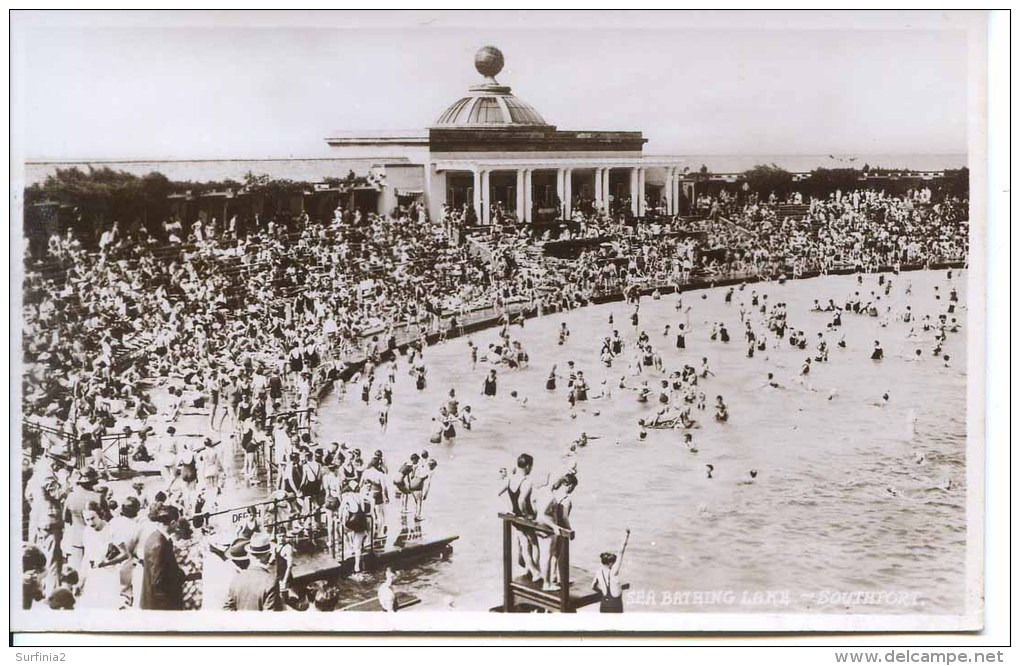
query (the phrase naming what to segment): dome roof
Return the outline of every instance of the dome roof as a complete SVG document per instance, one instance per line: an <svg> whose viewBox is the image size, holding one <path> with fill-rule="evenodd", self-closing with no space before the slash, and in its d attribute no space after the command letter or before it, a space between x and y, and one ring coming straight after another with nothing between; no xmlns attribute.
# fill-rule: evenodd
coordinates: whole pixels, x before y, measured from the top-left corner
<svg viewBox="0 0 1020 666"><path fill-rule="evenodd" d="M489 92L477 92L477 93L460 99L450 106L436 121L435 127L477 127L514 125L523 126L544 126L548 125L535 109L512 94L493 94Z"/></svg>
<svg viewBox="0 0 1020 666"><path fill-rule="evenodd" d="M432 127L441 128L471 128L518 127L548 127L549 125L535 109L512 94L510 87L500 85L494 78L501 70L504 63L504 56L495 46L485 46L475 54L475 64L477 71L485 77L485 83L469 88L469 95L461 98L448 107Z"/></svg>

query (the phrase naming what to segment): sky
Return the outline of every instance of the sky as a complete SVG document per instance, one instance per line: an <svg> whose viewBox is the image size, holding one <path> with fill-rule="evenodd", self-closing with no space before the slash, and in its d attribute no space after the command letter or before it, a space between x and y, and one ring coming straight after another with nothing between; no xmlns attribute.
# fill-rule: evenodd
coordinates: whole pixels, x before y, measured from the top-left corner
<svg viewBox="0 0 1020 666"><path fill-rule="evenodd" d="M33 159L184 159L330 156L324 138L335 132L424 129L481 77L474 70L473 55L482 45L493 44L503 51L507 65L497 78L562 130L643 130L648 154L956 154L967 152L968 36L962 26L976 16L888 12L880 13L552 13L535 12L473 13L263 13L183 12L14 14L12 21L12 128L20 154Z"/></svg>

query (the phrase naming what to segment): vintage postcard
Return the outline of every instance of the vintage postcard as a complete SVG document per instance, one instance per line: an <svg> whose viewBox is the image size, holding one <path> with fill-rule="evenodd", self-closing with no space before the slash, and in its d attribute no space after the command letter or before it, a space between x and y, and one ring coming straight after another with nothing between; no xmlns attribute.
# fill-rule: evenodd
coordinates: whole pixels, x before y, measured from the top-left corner
<svg viewBox="0 0 1020 666"><path fill-rule="evenodd" d="M978 12L431 12L13 12L12 21L12 319L20 322L12 383L20 413L11 458L12 630L113 632L624 631L963 631L983 624L985 129L986 14Z"/></svg>

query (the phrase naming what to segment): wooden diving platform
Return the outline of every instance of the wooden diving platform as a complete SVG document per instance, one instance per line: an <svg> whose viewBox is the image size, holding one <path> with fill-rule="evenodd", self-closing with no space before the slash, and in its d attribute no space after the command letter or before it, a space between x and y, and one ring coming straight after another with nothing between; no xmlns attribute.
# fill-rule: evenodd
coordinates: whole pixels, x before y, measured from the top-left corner
<svg viewBox="0 0 1020 666"><path fill-rule="evenodd" d="M361 555L363 570L372 571L389 567L400 568L418 561L440 555L452 548L451 543L458 539L457 534L440 538L428 538L402 543L399 538L393 545L366 551ZM353 555L341 559L332 557L328 549L319 549L296 548L292 555L292 581L299 585L305 585L318 580L348 576L354 572L354 559ZM226 544L211 544L209 549L222 559L227 559Z"/></svg>
<svg viewBox="0 0 1020 666"><path fill-rule="evenodd" d="M391 567L399 568L414 562L439 555L451 548L452 542L458 539L457 534L438 538L429 538L405 539L398 537L392 545L378 545L381 539L376 540L377 546L363 553L362 558L363 569L370 571ZM323 579L354 574L354 555L336 559L327 551L295 552L292 573L294 582L300 585Z"/></svg>
<svg viewBox="0 0 1020 666"><path fill-rule="evenodd" d="M503 526L503 605L492 608L491 612L529 612L537 610L549 612L571 613L600 601L603 596L590 585L595 577L593 573L570 565L569 548L575 533L571 530L540 523L508 513L499 513ZM525 575L513 576L514 529L534 532L541 538L560 538L556 563L560 589L547 591L542 589L542 584ZM625 584L624 589L630 588Z"/></svg>

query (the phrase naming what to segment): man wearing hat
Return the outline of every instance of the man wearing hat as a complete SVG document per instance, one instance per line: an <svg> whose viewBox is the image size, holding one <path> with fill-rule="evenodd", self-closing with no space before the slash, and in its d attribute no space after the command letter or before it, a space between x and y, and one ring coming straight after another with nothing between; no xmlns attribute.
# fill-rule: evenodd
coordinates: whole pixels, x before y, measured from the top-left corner
<svg viewBox="0 0 1020 666"><path fill-rule="evenodd" d="M29 542L38 547L46 559L44 582L44 589L54 589L59 583L62 557L61 548L63 529L62 509L67 490L57 471L71 466L69 460L55 453L48 453L37 461L34 471L26 489L26 498L30 507L29 522Z"/></svg>
<svg viewBox="0 0 1020 666"><path fill-rule="evenodd" d="M152 505L148 516L155 528L146 539L143 560L143 573L140 594L140 608L144 610L184 610L183 590L185 575L176 559L168 533L170 525L179 518L179 511L174 507L158 503Z"/></svg>
<svg viewBox="0 0 1020 666"><path fill-rule="evenodd" d="M102 498L94 489L100 477L94 468L86 468L79 476L76 482L76 486L67 497L64 503L63 518L65 526L62 543L67 565L74 570L78 570L84 553L83 536L85 525L82 513L88 506L90 502L100 502Z"/></svg>
<svg viewBox="0 0 1020 666"><path fill-rule="evenodd" d="M270 569L270 564L274 551L273 544L269 536L262 532L256 532L248 543L247 550L250 560L249 567L238 572L230 585L224 609L233 610L277 611L282 609L281 600L275 572Z"/></svg>
<svg viewBox="0 0 1020 666"><path fill-rule="evenodd" d="M240 537L232 543L227 552L227 556L235 568L236 572L240 572L246 570L250 563L250 558L247 551L249 541Z"/></svg>

